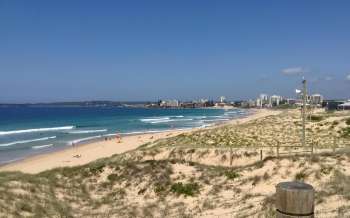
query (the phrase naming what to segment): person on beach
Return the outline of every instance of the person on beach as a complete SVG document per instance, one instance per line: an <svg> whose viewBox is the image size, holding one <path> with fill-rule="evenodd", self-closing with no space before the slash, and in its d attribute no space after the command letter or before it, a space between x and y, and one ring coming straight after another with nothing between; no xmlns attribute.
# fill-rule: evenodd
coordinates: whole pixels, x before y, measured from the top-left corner
<svg viewBox="0 0 350 218"><path fill-rule="evenodd" d="M75 142L72 142L71 144L73 148L73 150L74 148L76 153L78 150ZM80 158L81 156L81 154L77 154L72 157L76 158Z"/></svg>
<svg viewBox="0 0 350 218"><path fill-rule="evenodd" d="M117 131L116 136L117 143L121 143L121 135L119 134L118 133Z"/></svg>

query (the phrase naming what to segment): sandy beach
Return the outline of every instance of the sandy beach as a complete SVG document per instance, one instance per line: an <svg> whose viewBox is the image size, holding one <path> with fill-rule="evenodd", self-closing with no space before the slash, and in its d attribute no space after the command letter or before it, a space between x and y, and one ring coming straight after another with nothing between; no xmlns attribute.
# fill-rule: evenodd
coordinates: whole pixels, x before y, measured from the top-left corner
<svg viewBox="0 0 350 218"><path fill-rule="evenodd" d="M316 193L315 217L349 217L350 154L348 149L350 132L345 132L350 126L350 112L330 112L320 110L312 115L318 117L317 121L308 120L307 125L307 135L311 142L318 141L311 155L308 148L290 148L299 145L300 131L300 113L299 109L285 110L250 110L246 117L228 121L206 128L128 136L119 144L116 139L105 141L99 141L52 153L34 157L4 166L1 170L16 170L30 173L26 174L15 172L1 172L0 186L4 201L0 213L18 214L22 216L39 215L43 216L50 211L51 216L94 217L264 217L275 217L275 185L284 181L301 181L312 185ZM334 148L328 135L333 132L340 133ZM279 140L279 151L274 146L276 136ZM77 166L47 170L62 166Z"/></svg>
<svg viewBox="0 0 350 218"><path fill-rule="evenodd" d="M109 157L113 155L123 153L135 149L141 145L147 143L152 142L156 140L174 136L186 132L196 131L198 129L195 128L190 130L178 130L156 133L127 136L123 137L121 143L114 139L108 140L107 141L103 140L80 145L73 147L69 147L66 149L50 153L37 155L15 162L4 165L0 167L0 171L19 171L32 174L59 167L73 166L82 165L101 158ZM205 127L208 128L214 128L222 125L233 124L239 124L270 115L278 114L280 111L268 110L265 109L257 110L256 109L251 111L250 115L246 117L231 120L212 127Z"/></svg>

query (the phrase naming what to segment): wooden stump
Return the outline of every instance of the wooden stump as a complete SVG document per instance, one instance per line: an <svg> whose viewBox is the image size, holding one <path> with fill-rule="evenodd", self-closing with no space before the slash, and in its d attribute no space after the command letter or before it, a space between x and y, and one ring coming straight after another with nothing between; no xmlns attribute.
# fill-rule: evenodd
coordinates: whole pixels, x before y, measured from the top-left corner
<svg viewBox="0 0 350 218"><path fill-rule="evenodd" d="M277 218L292 218L297 217L310 218L314 218L314 190L312 186L308 184L300 182L281 182L276 187L276 212Z"/></svg>

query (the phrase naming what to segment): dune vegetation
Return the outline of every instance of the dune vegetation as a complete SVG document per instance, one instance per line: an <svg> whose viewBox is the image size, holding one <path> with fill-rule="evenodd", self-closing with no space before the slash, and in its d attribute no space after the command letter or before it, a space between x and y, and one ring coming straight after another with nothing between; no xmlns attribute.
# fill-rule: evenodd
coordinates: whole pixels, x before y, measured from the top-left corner
<svg viewBox="0 0 350 218"><path fill-rule="evenodd" d="M280 182L294 180L304 181L314 186L316 193L315 211L317 217L350 217L350 152L348 148L350 139L350 112L316 112L308 118L307 129L308 145L314 144L313 156L309 152L293 153L301 148L283 147L290 145L300 146L300 115L298 110L285 110L280 114L262 118L241 124L231 123L209 129L205 129L146 144L132 151L99 160L82 166L59 168L33 175L16 172L0 172L0 217L219 217L275 217L274 201L275 185ZM281 154L277 158L276 143L281 147ZM300 149L310 151L309 147Z"/></svg>

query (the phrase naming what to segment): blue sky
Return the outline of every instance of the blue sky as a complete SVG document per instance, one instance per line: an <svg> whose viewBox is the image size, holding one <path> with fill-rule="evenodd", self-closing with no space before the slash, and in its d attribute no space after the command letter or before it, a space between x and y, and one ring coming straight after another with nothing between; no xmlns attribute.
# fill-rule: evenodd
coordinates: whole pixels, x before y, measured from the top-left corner
<svg viewBox="0 0 350 218"><path fill-rule="evenodd" d="M0 8L0 102L28 102L84 100L146 100L169 99L216 98L223 94L229 99L242 99L255 98L259 93L278 94L288 96L294 96L294 89L299 87L302 74L309 80L310 92L319 92L329 98L350 98L350 1L303 1L299 0L281 1L223 1L188 0L166 1L132 1L33 1L1 0Z"/></svg>

